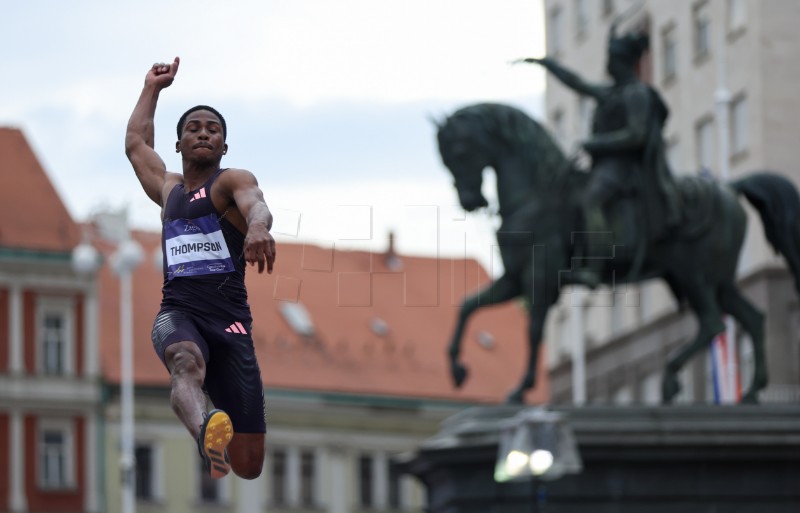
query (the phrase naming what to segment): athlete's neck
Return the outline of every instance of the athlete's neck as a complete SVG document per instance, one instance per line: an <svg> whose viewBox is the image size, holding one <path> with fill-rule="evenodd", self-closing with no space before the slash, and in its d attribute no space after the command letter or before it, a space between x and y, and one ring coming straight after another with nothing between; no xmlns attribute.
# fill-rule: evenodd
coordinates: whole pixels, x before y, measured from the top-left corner
<svg viewBox="0 0 800 513"><path fill-rule="evenodd" d="M183 172L184 186L186 190L192 190L200 186L204 183L219 170L219 162L205 163L188 162L184 161Z"/></svg>

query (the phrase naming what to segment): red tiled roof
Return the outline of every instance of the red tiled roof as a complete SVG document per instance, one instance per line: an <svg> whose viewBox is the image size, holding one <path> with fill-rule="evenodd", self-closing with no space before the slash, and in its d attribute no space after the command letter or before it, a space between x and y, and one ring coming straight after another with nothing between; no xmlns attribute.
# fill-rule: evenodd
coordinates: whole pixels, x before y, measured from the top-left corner
<svg viewBox="0 0 800 513"><path fill-rule="evenodd" d="M0 225L0 247L29 249L51 251L70 251L80 242L80 232L21 131L17 129L0 127L0 181L4 184L0 206L0 219L4 220Z"/></svg>
<svg viewBox="0 0 800 513"><path fill-rule="evenodd" d="M336 251L306 244L279 242L274 274L259 274L250 266L246 275L253 320L253 335L265 385L270 388L500 403L521 378L527 355L527 317L516 303L481 310L471 318L463 344L463 359L470 368L470 376L462 390L454 389L449 376L446 350L463 295L488 283L488 275L476 261L401 256L403 268L394 272L387 267L383 254L355 251ZM152 349L149 332L161 298L162 273L153 264L153 254L160 246L160 234L139 232L135 235L145 249L147 260L136 270L134 279L135 311L135 379L141 385L167 385L169 376ZM105 376L113 382L119 379L118 282L105 265L100 280L102 361ZM279 310L284 302L298 302L308 310L316 332L310 337L295 333ZM546 370L540 362L538 388L528 396L528 402L545 402L549 394ZM487 330L494 339L494 348L486 349L477 342L477 333ZM377 318L389 328L385 336L376 335L371 326Z"/></svg>

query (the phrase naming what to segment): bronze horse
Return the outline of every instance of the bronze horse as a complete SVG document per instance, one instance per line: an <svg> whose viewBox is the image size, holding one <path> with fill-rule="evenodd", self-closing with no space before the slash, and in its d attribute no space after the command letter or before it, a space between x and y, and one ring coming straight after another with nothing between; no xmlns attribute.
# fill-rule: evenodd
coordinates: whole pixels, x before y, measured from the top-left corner
<svg viewBox="0 0 800 513"><path fill-rule="evenodd" d="M508 403L523 403L525 392L535 385L538 350L549 308L558 300L562 286L577 283L570 278L574 259L580 257L580 247L571 238L583 229L578 203L589 174L572 165L543 127L520 110L506 105L484 103L464 107L438 124L438 147L444 164L453 175L461 206L470 212L488 205L481 191L483 169L491 168L495 171L501 226L496 233L505 273L482 291L463 300L449 350L451 373L457 387L467 378L467 368L459 361L460 345L467 320L478 308L523 297L529 316L529 351L527 369L519 385L508 395ZM757 402L758 392L768 385L764 349L764 316L738 290L734 280L748 220L737 196L742 194L759 210L769 242L788 262L800 292L800 197L790 181L776 174L763 172L724 185L699 177L679 177L678 187L682 201L682 224L661 238L647 243L642 262L630 248L635 247L638 212L635 196L617 202L607 214L615 241L604 257L603 284L660 278L666 281L679 304L685 300L698 319L697 335L667 360L662 383L662 400L668 404L680 390L677 373L698 351L708 348L712 339L724 330L723 313L729 313L752 338L755 364L754 377L741 401ZM638 269L634 277L629 276L632 268Z"/></svg>

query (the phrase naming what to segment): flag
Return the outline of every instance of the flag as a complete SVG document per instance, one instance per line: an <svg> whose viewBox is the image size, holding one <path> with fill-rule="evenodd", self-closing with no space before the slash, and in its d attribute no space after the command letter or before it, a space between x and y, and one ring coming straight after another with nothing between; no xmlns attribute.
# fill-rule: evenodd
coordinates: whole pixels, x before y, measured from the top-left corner
<svg viewBox="0 0 800 513"><path fill-rule="evenodd" d="M728 343L736 337L729 337L728 328L714 338L711 343L711 361L714 398L714 404L727 404L738 403L741 398L741 382L738 370L739 366L738 355L735 343Z"/></svg>

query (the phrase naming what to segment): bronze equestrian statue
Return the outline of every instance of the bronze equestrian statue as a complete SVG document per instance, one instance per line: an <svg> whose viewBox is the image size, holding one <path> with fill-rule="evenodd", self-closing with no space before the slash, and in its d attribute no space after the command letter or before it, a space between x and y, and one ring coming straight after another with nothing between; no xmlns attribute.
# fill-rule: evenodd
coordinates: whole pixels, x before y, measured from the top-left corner
<svg viewBox="0 0 800 513"><path fill-rule="evenodd" d="M632 86L613 85L606 89L586 87L598 95L598 102L610 101L613 105L598 108L598 115L611 117L627 108L643 106L643 111L629 115L626 122L595 118L593 135L585 146L595 159L590 173L576 168L542 126L519 110L506 105L485 103L463 107L438 124L438 145L442 160L453 176L460 203L469 212L488 205L481 191L483 169L492 168L496 175L499 212L503 222L496 233L505 273L483 290L467 298L461 307L449 350L452 377L458 387L467 379L467 369L459 360L461 339L468 319L478 308L523 297L529 316L529 353L525 375L507 399L512 403L523 403L525 392L535 385L538 351L548 311L557 301L563 286L577 284L615 284L659 278L665 280L679 304L685 301L698 319L697 335L668 359L662 382L662 402L669 403L679 391L678 371L724 329L723 314L728 312L752 338L755 362L754 377L743 397L743 402L757 402L758 392L768 385L764 348L764 316L738 290L734 279L746 229L747 216L737 197L743 195L759 210L769 243L787 260L800 293L800 196L791 182L776 173L762 172L724 185L699 177L671 178L659 139L666 108L652 91L626 75L637 62L626 56L608 67L627 65L618 82ZM576 243L572 235L600 228L608 235L603 255L597 256L595 242ZM566 81L582 88L584 83L550 60L538 61ZM586 257L588 244L594 252L588 274L597 273L597 279L586 279L586 268L574 269L574 261ZM587 198L603 211L603 217L585 211ZM611 37L609 59L615 59L615 37ZM622 88L621 99L615 97L614 87Z"/></svg>

